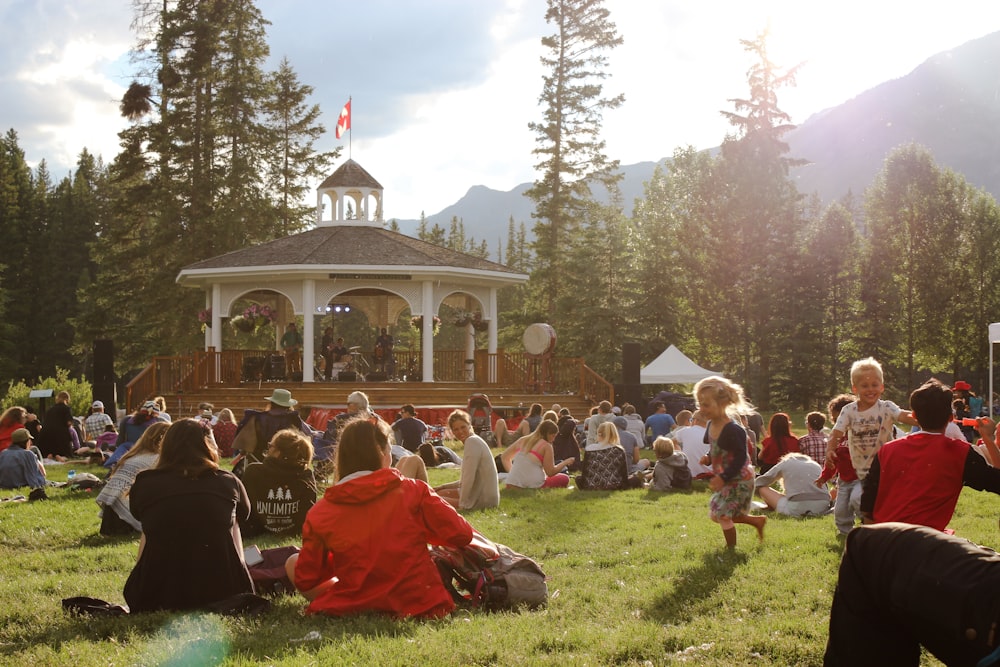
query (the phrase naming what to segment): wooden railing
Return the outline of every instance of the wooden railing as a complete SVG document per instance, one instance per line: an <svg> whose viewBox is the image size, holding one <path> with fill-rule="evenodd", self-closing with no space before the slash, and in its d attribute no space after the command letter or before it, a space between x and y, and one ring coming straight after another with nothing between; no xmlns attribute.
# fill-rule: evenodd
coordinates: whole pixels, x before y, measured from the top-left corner
<svg viewBox="0 0 1000 667"><path fill-rule="evenodd" d="M440 350L434 353L434 380L442 382L473 382L482 387L496 386L521 387L533 393L578 394L595 403L605 400L614 401L614 387L587 366L581 358L558 358L540 359L521 352L510 353L502 351L492 354L479 350L473 359L467 359L464 351ZM284 361L281 355L270 351L250 350L197 351L187 356L157 357L126 386L125 407L130 412L154 395L183 393L214 385L239 386L243 381L262 380L284 376ZM413 380L420 377L421 359L419 351L397 351L394 356L397 377Z"/></svg>

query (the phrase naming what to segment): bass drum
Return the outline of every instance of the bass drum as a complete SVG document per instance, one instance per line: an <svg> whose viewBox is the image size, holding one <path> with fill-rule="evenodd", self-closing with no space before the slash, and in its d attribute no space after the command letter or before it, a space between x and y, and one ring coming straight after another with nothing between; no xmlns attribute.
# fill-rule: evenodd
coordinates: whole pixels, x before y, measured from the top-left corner
<svg viewBox="0 0 1000 667"><path fill-rule="evenodd" d="M537 355L543 355L552 353L556 345L556 333L551 325L544 323L534 323L527 327L523 336L523 342L525 350L528 354Z"/></svg>

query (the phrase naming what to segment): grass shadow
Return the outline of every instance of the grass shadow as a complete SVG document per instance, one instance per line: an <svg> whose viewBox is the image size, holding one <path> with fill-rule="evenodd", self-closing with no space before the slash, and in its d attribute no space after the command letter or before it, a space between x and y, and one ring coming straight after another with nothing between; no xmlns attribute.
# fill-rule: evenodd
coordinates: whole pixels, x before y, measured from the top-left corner
<svg viewBox="0 0 1000 667"><path fill-rule="evenodd" d="M334 644L355 638L369 640L413 637L422 624L439 623L443 621L410 619L401 620L387 614L363 614L339 618L320 615L303 615L297 612L306 600L297 598L292 612L287 601L260 615L227 617L203 612L150 612L113 617L64 614L65 620L56 627L31 631L28 623L15 641L0 644L0 656L19 655L27 646L45 645L57 652L81 639L125 645L141 641L146 645L145 652L172 654L176 659L168 664L192 664L176 658L192 651L192 644L203 644L223 656L237 654L265 663L303 651L315 653Z"/></svg>
<svg viewBox="0 0 1000 667"><path fill-rule="evenodd" d="M671 578L672 588L656 595L646 611L647 615L663 624L675 624L684 622L697 615L699 607L711 604L711 596L718 589L726 585L736 569L748 560L747 554L736 551L720 550L703 554L700 564L681 570L677 575Z"/></svg>

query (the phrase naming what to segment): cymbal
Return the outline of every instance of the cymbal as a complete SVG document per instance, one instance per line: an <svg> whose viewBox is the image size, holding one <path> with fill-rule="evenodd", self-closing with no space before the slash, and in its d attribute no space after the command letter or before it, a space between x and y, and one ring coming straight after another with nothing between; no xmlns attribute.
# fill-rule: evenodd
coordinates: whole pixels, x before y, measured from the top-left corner
<svg viewBox="0 0 1000 667"><path fill-rule="evenodd" d="M359 350L361 346L359 345L355 345L357 346L353 346L349 347L349 350L353 351L355 350Z"/></svg>

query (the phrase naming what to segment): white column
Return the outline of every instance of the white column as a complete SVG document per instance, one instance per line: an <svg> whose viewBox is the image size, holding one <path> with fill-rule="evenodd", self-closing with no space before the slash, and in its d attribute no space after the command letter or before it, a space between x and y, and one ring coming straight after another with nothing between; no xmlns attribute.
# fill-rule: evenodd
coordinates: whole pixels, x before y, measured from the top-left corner
<svg viewBox="0 0 1000 667"><path fill-rule="evenodd" d="M435 314L433 306L433 281L423 281L422 286L422 299L423 325L421 334L422 338L422 382L433 382L433 318Z"/></svg>
<svg viewBox="0 0 1000 667"><path fill-rule="evenodd" d="M489 293L489 304L490 316L488 330L488 353L493 354L497 353L498 341L497 288L491 287Z"/></svg>
<svg viewBox="0 0 1000 667"><path fill-rule="evenodd" d="M211 324L210 333L211 337L210 344L218 351L222 351L222 315L221 310L222 306L221 299L221 285L217 283L212 285L211 296L211 301L209 305L211 309Z"/></svg>
<svg viewBox="0 0 1000 667"><path fill-rule="evenodd" d="M465 372L466 380L471 381L475 380L475 365L474 361L475 353L475 329L471 322L465 326L466 341L465 350Z"/></svg>
<svg viewBox="0 0 1000 667"><path fill-rule="evenodd" d="M302 364L303 372L303 382L314 382L314 340L315 318L315 280L309 279L303 281L303 353L303 360Z"/></svg>
<svg viewBox="0 0 1000 667"><path fill-rule="evenodd" d="M491 286L489 293L489 302L490 318L488 322L488 352L490 356L490 363L488 363L488 382L492 384L497 382L497 373L498 361L495 357L498 347L498 336L497 289Z"/></svg>

